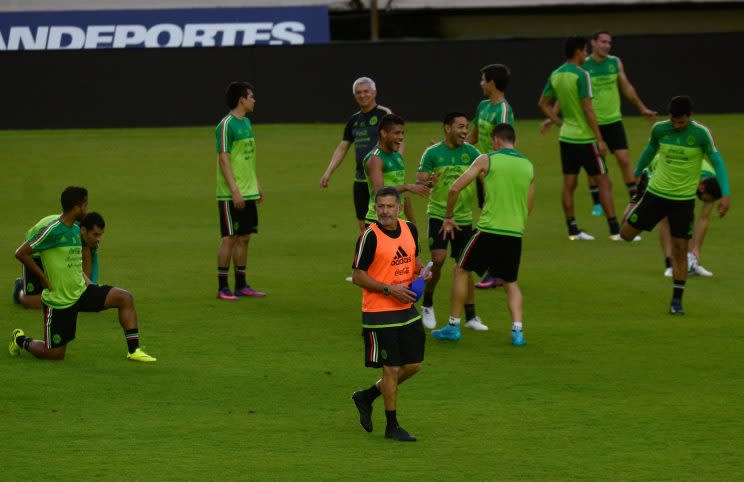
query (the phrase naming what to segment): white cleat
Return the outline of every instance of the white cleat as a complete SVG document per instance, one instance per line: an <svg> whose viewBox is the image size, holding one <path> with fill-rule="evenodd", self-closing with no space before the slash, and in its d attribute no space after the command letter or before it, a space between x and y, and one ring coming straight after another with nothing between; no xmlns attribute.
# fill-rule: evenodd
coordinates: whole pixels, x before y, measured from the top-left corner
<svg viewBox="0 0 744 482"><path fill-rule="evenodd" d="M569 240L573 241L576 240L594 240L595 238L589 234L582 231L581 230L578 234L574 235L570 235L568 236Z"/></svg>
<svg viewBox="0 0 744 482"><path fill-rule="evenodd" d="M488 326L482 323L481 319L477 316L472 319L466 322L465 326L470 329L476 331L485 331L489 330Z"/></svg>
<svg viewBox="0 0 744 482"><path fill-rule="evenodd" d="M695 273L700 276L709 277L713 276L713 273L709 271L703 267L699 264L697 264L695 268Z"/></svg>
<svg viewBox="0 0 744 482"><path fill-rule="evenodd" d="M350 282L354 281L352 280L354 279L350 276L349 276L345 278L345 281Z"/></svg>
<svg viewBox="0 0 744 482"><path fill-rule="evenodd" d="M424 326L428 329L434 329L437 324L433 307L422 307L422 322Z"/></svg>
<svg viewBox="0 0 744 482"><path fill-rule="evenodd" d="M609 239L613 241L622 241L620 234L616 234L612 235L609 235ZM635 242L641 241L641 239L642 239L640 235L638 235L634 237L632 241Z"/></svg>
<svg viewBox="0 0 744 482"><path fill-rule="evenodd" d="M667 267L664 272L664 276L670 278L673 276L673 271L671 267Z"/></svg>

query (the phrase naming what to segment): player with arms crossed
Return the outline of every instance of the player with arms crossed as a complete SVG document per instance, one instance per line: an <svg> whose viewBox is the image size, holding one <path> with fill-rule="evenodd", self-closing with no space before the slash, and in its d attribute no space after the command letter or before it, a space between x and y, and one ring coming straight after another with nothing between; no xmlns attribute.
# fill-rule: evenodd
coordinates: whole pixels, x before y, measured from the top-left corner
<svg viewBox="0 0 744 482"><path fill-rule="evenodd" d="M373 429L371 414L373 401L382 394L384 402L387 422L385 437L400 441L416 441L415 437L401 427L397 419L397 386L420 371L424 355L425 335L420 316L414 307L415 293L408 287L422 267L418 257L419 252L416 226L412 223L398 219L401 208L401 197L399 191L393 187L387 186L380 189L373 197L377 220L362 233L358 241L353 267L353 283L363 289L362 300L362 319L365 365L372 368L382 368L382 378L369 388L355 392L351 397L359 411L360 423L368 433Z"/></svg>
<svg viewBox="0 0 744 482"><path fill-rule="evenodd" d="M655 167L645 193L636 206L629 212L621 230L621 237L629 242L642 230L649 231L664 218L668 218L672 242L673 294L669 310L672 315L684 315L682 300L688 272L687 258L688 242L693 232L694 205L704 156L707 156L715 170L722 195L718 207L719 216L723 217L730 207L730 187L724 160L717 148L708 128L692 119L692 99L686 95L672 98L669 106L670 120L656 123L652 128L651 137L639 160L635 170L637 177L654 160Z"/></svg>
<svg viewBox="0 0 744 482"><path fill-rule="evenodd" d="M463 174L480 154L477 149L465 141L469 122L464 114L453 111L445 116L443 128L445 136L444 140L429 147L424 151L418 168L417 181L424 184L433 184L428 205L428 237L433 265L431 278L426 282L423 295L422 311L423 323L426 328L433 329L437 324L433 307L433 297L447 253L447 246L450 245L450 255L456 262L465 244L472 234L473 208L476 201L476 186L472 183L461 192L454 210L454 219L459 228L451 237L445 237L441 230L446 210L447 198L450 187L459 176ZM484 330L488 329L475 314L475 299L473 286L470 282L465 305L467 327L476 330Z"/></svg>
<svg viewBox="0 0 744 482"><path fill-rule="evenodd" d="M83 271L83 264L80 229L77 223L85 217L88 204L88 191L81 187L68 187L62 192L61 199L63 215L44 225L16 250L16 258L38 277L45 287L41 295L44 319L44 340L36 340L26 336L22 329L13 330L9 351L12 356L18 356L23 348L39 359L61 360L65 357L67 344L75 338L78 312L96 312L117 307L119 314L119 322L124 330L128 349L127 359L142 362L153 362L157 360L140 349L137 316L132 295L125 290L106 285L100 286L90 283ZM40 268L32 258L34 252L40 253L45 272Z"/></svg>

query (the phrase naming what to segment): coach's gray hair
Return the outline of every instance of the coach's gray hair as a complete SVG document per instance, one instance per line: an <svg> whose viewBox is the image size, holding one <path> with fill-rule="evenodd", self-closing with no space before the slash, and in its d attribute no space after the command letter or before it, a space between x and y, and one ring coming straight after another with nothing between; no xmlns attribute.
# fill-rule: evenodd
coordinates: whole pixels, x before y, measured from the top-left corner
<svg viewBox="0 0 744 482"><path fill-rule="evenodd" d="M390 196L394 196L398 203L401 203L401 196L399 191L395 187L389 186L384 186L378 190L375 195L375 202L381 197Z"/></svg>
<svg viewBox="0 0 744 482"><path fill-rule="evenodd" d="M353 84L352 91L355 95L356 91L356 87L362 84L369 84L371 89L371 90L376 91L376 85L374 81L370 78L368 77L361 77L357 79L356 79Z"/></svg>

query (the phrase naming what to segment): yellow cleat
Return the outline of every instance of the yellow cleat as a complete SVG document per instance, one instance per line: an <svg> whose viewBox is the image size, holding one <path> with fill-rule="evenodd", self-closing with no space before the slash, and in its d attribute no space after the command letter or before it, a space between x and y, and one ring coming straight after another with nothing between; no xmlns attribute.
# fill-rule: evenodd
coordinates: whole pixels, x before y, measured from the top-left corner
<svg viewBox="0 0 744 482"><path fill-rule="evenodd" d="M14 329L11 336L11 340L9 346L9 352L11 356L20 356L21 349L16 342L17 338L25 335L22 329Z"/></svg>
<svg viewBox="0 0 744 482"><path fill-rule="evenodd" d="M151 356L144 352L141 348L137 348L134 352L127 355L127 359L134 361L143 362L154 362L158 360L155 357Z"/></svg>

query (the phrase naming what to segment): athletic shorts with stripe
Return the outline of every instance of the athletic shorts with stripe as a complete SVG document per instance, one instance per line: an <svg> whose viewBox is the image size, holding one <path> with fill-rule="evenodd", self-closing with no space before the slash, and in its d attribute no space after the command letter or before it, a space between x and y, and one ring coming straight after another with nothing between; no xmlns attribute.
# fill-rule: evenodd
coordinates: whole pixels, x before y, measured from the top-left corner
<svg viewBox="0 0 744 482"><path fill-rule="evenodd" d="M473 271L482 276L487 271L490 275L501 279L505 282L513 282L517 281L521 257L522 243L522 237L507 236L477 231L467 243L457 265L467 271Z"/></svg>
<svg viewBox="0 0 744 482"><path fill-rule="evenodd" d="M255 200L245 200L245 208L241 210L236 209L233 202L231 201L217 201L220 219L220 228L222 237L237 235L244 235L258 232L258 216L256 202Z"/></svg>
<svg viewBox="0 0 744 482"><path fill-rule="evenodd" d="M454 239L448 237L445 239L440 231L444 221L434 218L429 218L428 233L430 250L446 250L449 243L451 247L450 252L451 258L457 260L460 256L462 250L467 242L471 237L473 233L473 229L471 225L457 225L461 230L454 230Z"/></svg>
<svg viewBox="0 0 744 482"><path fill-rule="evenodd" d="M378 369L384 365L391 366L402 366L408 364L419 363L423 361L426 335L421 321L421 317L413 306L407 310L370 313L363 313L363 324L362 335L364 342L364 354L365 366Z"/></svg>
<svg viewBox="0 0 744 482"><path fill-rule="evenodd" d="M356 180L353 184L353 195L356 217L359 220L365 220L369 205L369 189L366 181L361 181Z"/></svg>
<svg viewBox="0 0 744 482"><path fill-rule="evenodd" d="M598 143L576 144L560 141L560 150L563 174L570 175L574 175L578 174L581 168L584 168L589 176L594 176L607 173L605 162L599 153Z"/></svg>
<svg viewBox="0 0 744 482"><path fill-rule="evenodd" d="M30 270L24 265L22 265L22 275L24 291L26 295L40 295L44 288L40 278L34 272ZM40 258L32 258L43 272L44 269Z"/></svg>
<svg viewBox="0 0 744 482"><path fill-rule="evenodd" d="M48 349L59 347L65 345L74 339L76 334L76 326L77 316L79 312L98 312L105 309L105 299L112 287L108 285L99 286L91 284L89 285L75 304L67 308L59 309L43 304L44 324L44 338L45 344Z"/></svg>
<svg viewBox="0 0 744 482"><path fill-rule="evenodd" d="M666 216L669 221L671 236L680 239L688 239L692 238L695 200L673 200L660 197L646 191L640 201L628 214L627 222L636 229L650 231Z"/></svg>
<svg viewBox="0 0 744 482"><path fill-rule="evenodd" d="M627 139L623 123L621 120L616 122L599 126L600 133L602 134L603 139L607 145L609 150L614 153L615 151L628 149Z"/></svg>

